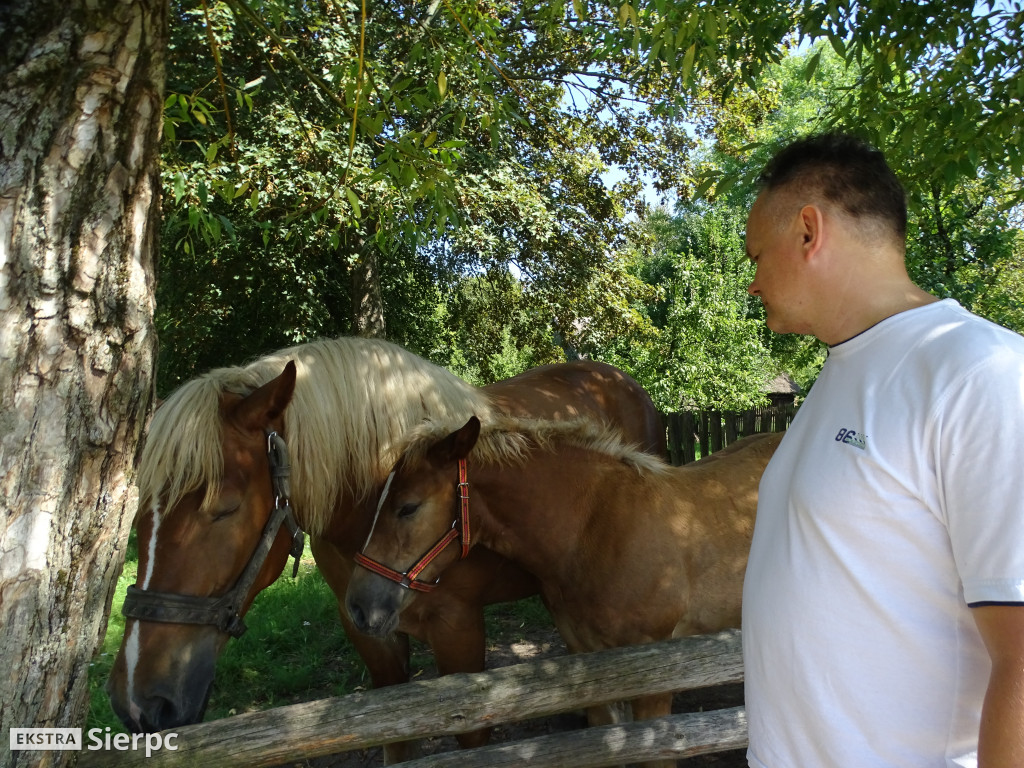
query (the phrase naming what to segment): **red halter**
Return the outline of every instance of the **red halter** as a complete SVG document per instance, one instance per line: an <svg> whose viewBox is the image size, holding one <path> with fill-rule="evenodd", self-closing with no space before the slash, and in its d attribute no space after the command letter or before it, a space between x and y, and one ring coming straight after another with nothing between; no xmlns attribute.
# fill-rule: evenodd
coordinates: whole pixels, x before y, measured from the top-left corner
<svg viewBox="0 0 1024 768"><path fill-rule="evenodd" d="M423 592L429 592L436 588L441 579L436 580L432 583L419 580L417 576L455 540L461 538L461 559L465 559L468 555L471 545L468 487L466 459L458 461L460 510L459 514L453 522L451 529L406 572L400 572L366 556L361 552L356 554L354 558L355 563L405 588ZM364 549L369 543L369 536Z"/></svg>

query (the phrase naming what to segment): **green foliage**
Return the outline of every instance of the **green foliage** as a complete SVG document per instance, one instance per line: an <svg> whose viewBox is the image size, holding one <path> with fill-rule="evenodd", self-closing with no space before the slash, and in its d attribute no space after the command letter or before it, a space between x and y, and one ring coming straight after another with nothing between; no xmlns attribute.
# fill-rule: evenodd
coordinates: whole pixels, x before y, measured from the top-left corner
<svg viewBox="0 0 1024 768"><path fill-rule="evenodd" d="M658 289L657 298L642 307L654 330L641 340L634 335L611 345L604 357L627 370L644 385L662 411L696 408L741 409L764 403L764 385L776 374L775 364L762 340L763 326L759 304L751 299L746 288L753 276L752 266L743 254L742 237L745 212L720 205L687 207L671 218L662 212L652 215L648 223L655 245L651 256L638 256L633 268L638 277Z"/></svg>
<svg viewBox="0 0 1024 768"><path fill-rule="evenodd" d="M958 184L951 192L942 193L936 185L929 198L919 201L915 207L908 249L908 268L914 281L936 296L955 298L964 306L1020 332L1024 332L1017 309L1024 303L1024 293L1007 293L1013 284L1005 278L1019 267L1024 233L1012 223L997 202L1005 196L1005 176Z"/></svg>
<svg viewBox="0 0 1024 768"><path fill-rule="evenodd" d="M446 305L445 325L451 330L446 361L454 372L475 384L482 385L513 376L535 365L559 359L560 353L553 344L546 323L531 316L521 283L505 270L496 269L484 275L467 277L460 281Z"/></svg>
<svg viewBox="0 0 1024 768"><path fill-rule="evenodd" d="M714 269L678 263L666 283L645 283L630 261L639 226L626 213L643 213L640 173L651 173L658 190L679 189L684 200L711 194L739 211L750 203L750 179L778 144L798 134L838 125L876 140L909 182L916 220L910 258L916 275L938 291L1013 318L1013 236L1002 237L999 224L1020 193L1020 9L1015 5L953 5L935 17L923 3L754 2L540 3L470 2L386 3L368 7L346 2L295 4L279 0L177 0L173 5L168 98L165 105L165 223L157 318L164 349L160 391L212 365L239 362L264 351L319 335L358 332L364 322L358 290L372 264L390 337L481 382L560 356L556 345L594 355L632 338L640 350L660 336L666 349L695 340L665 331L692 323L700 339L733 338L693 310L698 298L720 308L732 306L733 285ZM776 361L803 365L817 354L804 343L762 338ZM486 317L496 299L474 283L484 274L493 285L515 283L514 310ZM664 305L653 317L657 286L689 298L690 314ZM608 190L600 175L612 163L624 171L623 180ZM799 39L812 46L803 56L787 55ZM747 385L718 384L732 398ZM663 362L653 353L646 368L656 372ZM728 328L746 313L721 320Z"/></svg>
<svg viewBox="0 0 1024 768"><path fill-rule="evenodd" d="M668 187L680 181L688 137L676 122L656 113L664 87L652 79L641 100L626 90L637 61L629 50L607 57L592 44L565 4L460 3L380 4L368 9L349 3L292 4L279 0L223 0L206 5L180 0L174 3L164 146L165 222L157 312L164 347L161 391L213 364L235 363L274 347L319 335L360 331L362 318L352 293L367 263L376 264L389 337L445 361L454 354L437 323L446 316L444 290L467 276L510 269L521 278L525 310L544 331L554 324L578 347L630 327L630 290L644 287L623 277L621 254L629 242L625 209L642 209L640 171L656 166ZM613 161L627 171L615 190L607 189L599 174ZM612 17L596 9L589 21ZM541 360L551 356L530 342Z"/></svg>
<svg viewBox="0 0 1024 768"><path fill-rule="evenodd" d="M1022 330L1013 308L1024 296L1011 294L1013 281L1006 279L1019 259L1020 223L1014 223L1012 201L1021 179L1001 170L975 177L959 177L952 183L933 181L927 189L914 185L907 179L919 157L908 157L903 146L888 146L887 159L904 181L908 182L909 227L907 265L913 281L937 296L954 298L968 308ZM724 203L748 209L754 195L750 177L765 165L774 149L803 134L828 128L827 116L842 103L850 89L857 89L861 76L826 45L820 45L801 55L791 55L760 73L753 90L741 88L719 108L702 112L701 130L708 141L697 162L701 175L734 183L719 199ZM788 358L793 365L807 357L794 339L771 341L775 358ZM927 153L915 147L912 154ZM769 94L764 100L754 95Z"/></svg>
<svg viewBox="0 0 1024 768"><path fill-rule="evenodd" d="M653 0L621 6L622 30L605 35L631 42L649 73L667 74L679 87L678 106L685 111L709 97L732 98L743 91L760 94L759 80L770 66L780 63L794 41L818 46L802 66L804 79L814 79L825 60L823 45L841 61L854 80L822 104L821 125L842 127L863 135L884 150L904 158L903 170L909 187L916 193L938 184L944 195L962 179L1007 173L1017 180L1009 204L1024 201L1024 141L1019 130L1024 88L1020 62L1024 59L1024 10L1019 2L961 0L939 6L929 2L894 0L856 4L845 0L791 0L779 3ZM718 194L747 174L742 169L702 183L704 190L717 181Z"/></svg>

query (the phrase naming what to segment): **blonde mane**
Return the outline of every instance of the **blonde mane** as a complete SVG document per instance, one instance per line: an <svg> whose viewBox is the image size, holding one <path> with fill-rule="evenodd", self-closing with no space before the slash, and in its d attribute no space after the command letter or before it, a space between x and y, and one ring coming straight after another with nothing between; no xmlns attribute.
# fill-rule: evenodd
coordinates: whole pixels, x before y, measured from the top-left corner
<svg viewBox="0 0 1024 768"><path fill-rule="evenodd" d="M322 340L285 349L245 366L217 369L183 385L171 395L155 413L140 460L138 480L143 505L159 497L169 510L186 494L205 486L207 506L215 499L223 472L219 404L223 393L246 395L280 374L289 360L294 360L298 369L294 397L285 412L285 429L292 466L292 502L301 525L314 535L324 531L340 499L365 500L396 462L402 438L428 417L462 422L474 413L487 423L492 417L492 407L484 393L447 371L395 345L379 340L356 338Z"/></svg>
<svg viewBox="0 0 1024 768"><path fill-rule="evenodd" d="M533 451L553 452L566 445L597 453L632 467L639 473L659 474L670 469L669 465L655 456L624 441L618 429L611 425L584 419L565 420L533 419L497 415L483 421L479 438L469 457L484 464L521 465ZM432 445L463 425L465 420L457 423L449 419L429 419L408 434L400 455L414 459L422 458Z"/></svg>

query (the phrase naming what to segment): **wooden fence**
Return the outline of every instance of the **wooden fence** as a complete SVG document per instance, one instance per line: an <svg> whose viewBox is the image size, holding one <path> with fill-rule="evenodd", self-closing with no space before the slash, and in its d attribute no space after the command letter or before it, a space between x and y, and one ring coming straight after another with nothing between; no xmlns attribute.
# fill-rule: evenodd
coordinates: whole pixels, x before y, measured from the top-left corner
<svg viewBox="0 0 1024 768"><path fill-rule="evenodd" d="M717 634L540 660L473 674L455 674L436 679L245 714L176 729L175 750L162 749L147 756L144 748L132 751L84 751L79 761L81 768L108 768L182 766L230 768L264 768L408 739L458 734L497 724L547 716L647 694L687 690L743 681L740 632L732 630ZM746 721L742 707L674 715L656 720L578 730L470 750L447 752L404 763L409 768L497 768L529 764L533 768L592 768L653 759L682 758L746 746Z"/></svg>
<svg viewBox="0 0 1024 768"><path fill-rule="evenodd" d="M663 414L667 435L668 460L675 466L691 462L700 456L706 456L734 442L741 437L764 432L778 432L787 430L796 412L796 405L786 404L752 409L741 412L691 411Z"/></svg>

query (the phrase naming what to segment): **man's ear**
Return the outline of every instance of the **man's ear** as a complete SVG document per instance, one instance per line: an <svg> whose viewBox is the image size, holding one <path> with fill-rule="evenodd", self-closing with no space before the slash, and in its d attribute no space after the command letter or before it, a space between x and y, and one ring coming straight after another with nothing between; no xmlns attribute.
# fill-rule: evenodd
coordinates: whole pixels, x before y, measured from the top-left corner
<svg viewBox="0 0 1024 768"><path fill-rule="evenodd" d="M826 218L822 208L814 204L807 204L801 208L798 214L802 249L805 260L812 260L817 257L823 245L826 222Z"/></svg>
<svg viewBox="0 0 1024 768"><path fill-rule="evenodd" d="M474 414L464 426L446 436L432 446L427 453L429 459L440 464L448 463L465 459L478 440L482 424Z"/></svg>

